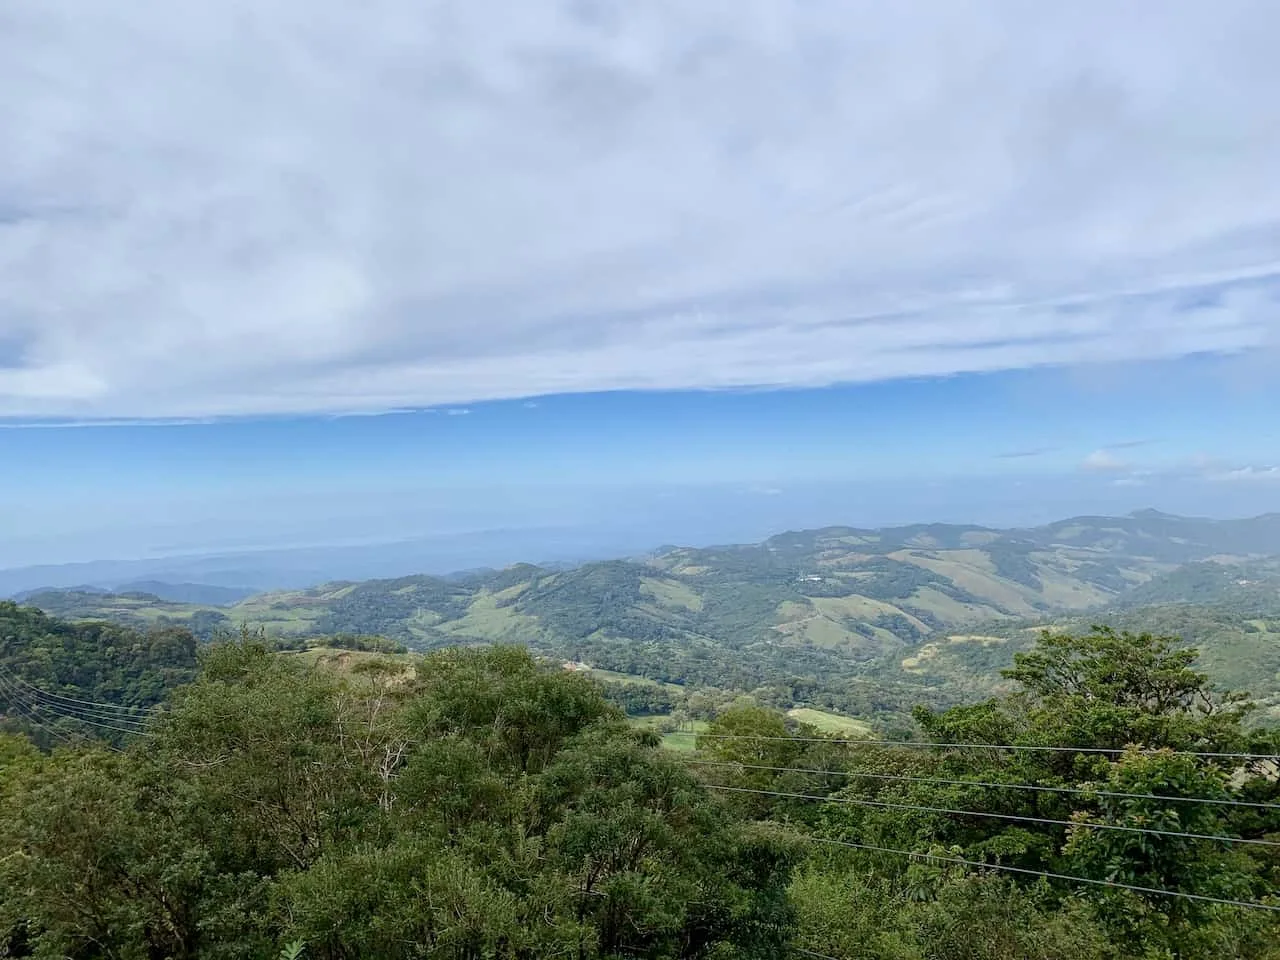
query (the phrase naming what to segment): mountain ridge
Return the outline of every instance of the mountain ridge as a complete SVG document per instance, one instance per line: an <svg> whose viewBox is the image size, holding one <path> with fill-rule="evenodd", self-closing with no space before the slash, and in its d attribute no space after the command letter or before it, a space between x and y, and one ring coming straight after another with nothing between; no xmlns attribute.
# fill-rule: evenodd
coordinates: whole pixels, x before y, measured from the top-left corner
<svg viewBox="0 0 1280 960"><path fill-rule="evenodd" d="M265 550L233 554L192 554L147 560L99 561L0 569L0 596L82 588L120 590L122 585L141 581L201 585L255 592L277 589L295 589L332 581L389 578L423 572L443 576L462 570L501 569L536 556L540 566L566 567L620 556L643 557L667 551L670 546L655 547L634 524L595 532L571 528L553 530L553 543L546 540L542 530L480 531L473 535L453 535L402 540L382 544ZM1267 555L1280 552L1280 513L1268 513L1241 520L1182 517L1148 508L1123 517L1079 516L1031 527L996 527L973 524L921 523L875 527L831 526L779 533L751 544L766 543L828 530L870 538L891 537L905 547L944 546L963 536L1053 545L1055 532L1079 540L1078 527L1095 530L1095 547L1110 549L1135 533L1134 524L1167 528L1156 536L1168 537L1172 526L1188 544L1165 543L1165 561L1187 562L1212 553Z"/></svg>
<svg viewBox="0 0 1280 960"><path fill-rule="evenodd" d="M1108 602L1185 564L1217 561L1242 564L1280 554L1280 512L1237 521L1181 517L1147 508L1124 517L1078 516L1035 527L999 528L970 524L925 523L873 528L836 525L778 533L759 542L692 547L668 545L646 554L575 564L515 564L442 573L412 573L389 578L323 580L312 586L248 594L247 589L210 584L134 581L109 587L96 584L22 591L20 600L71 593L87 596L150 594L160 601L220 608L280 604L281 598L323 595L380 584L395 592L414 584L437 583L459 589L507 588L525 580L570 575L585 568L648 570L651 576L700 579L710 569L762 583L810 583L809 591L823 597L865 596L871 599L907 599L918 589L937 587L962 603L975 597L996 613L1017 614L1033 609L1083 608ZM1047 584L1055 575L1075 580L1074 596L1065 596ZM976 591L957 585L952 574L959 571L971 586L984 579L1008 581L1004 586L991 583ZM892 583L895 575L911 580L911 589ZM949 572L947 564L967 569Z"/></svg>
<svg viewBox="0 0 1280 960"><path fill-rule="evenodd" d="M611 682L650 684L641 700L660 696L653 690L742 690L779 704L816 706L849 715L898 722L915 703L946 704L1000 690L999 670L1045 626L1079 627L1094 618L1138 627L1150 622L1204 648L1213 679L1254 693L1271 711L1280 701L1280 514L1234 522L1146 513L1127 517L1074 517L1035 528L1003 530L969 524L910 524L876 530L837 525L779 533L756 543L677 548L571 566L523 564L445 574L417 574L370 580L341 580L254 595L224 607L182 603L143 594L49 591L29 595L26 602L65 619L113 621L136 627L185 625L202 638L260 629L288 644L324 643L324 637L380 635L411 649L520 642L539 654L593 669Z"/></svg>

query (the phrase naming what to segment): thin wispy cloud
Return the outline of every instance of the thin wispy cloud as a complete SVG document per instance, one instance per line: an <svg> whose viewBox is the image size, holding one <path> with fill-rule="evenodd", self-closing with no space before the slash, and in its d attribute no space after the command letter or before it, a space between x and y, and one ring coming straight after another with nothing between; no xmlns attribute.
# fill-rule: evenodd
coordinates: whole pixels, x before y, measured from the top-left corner
<svg viewBox="0 0 1280 960"><path fill-rule="evenodd" d="M1081 468L1087 471L1100 473L1124 471L1130 468L1130 463L1121 459L1106 449L1098 449L1086 456L1081 464Z"/></svg>
<svg viewBox="0 0 1280 960"><path fill-rule="evenodd" d="M1274 343L1280 264L1280 127L1276 122L1278 5L1180 0L1162 4L1157 32L1147 9L1093 0L1079 4L718 2L615 5L594 0L462 3L188 0L148 6L24 0L6 7L0 50L0 417L117 419L382 410L595 390L789 386L1248 350Z"/></svg>
<svg viewBox="0 0 1280 960"><path fill-rule="evenodd" d="M1039 457L1055 451L1058 448L1052 447L1038 447L1019 450L1006 451L996 455L998 459L1021 459Z"/></svg>
<svg viewBox="0 0 1280 960"><path fill-rule="evenodd" d="M145 418L123 419L116 418L80 419L27 420L19 419L10 420L0 419L0 430L78 429L87 428L134 427L169 427L203 425L210 425L218 422L217 418Z"/></svg>
<svg viewBox="0 0 1280 960"><path fill-rule="evenodd" d="M1107 444L1103 449L1110 450L1115 450L1134 449L1152 445L1158 441L1149 438L1147 439L1136 439Z"/></svg>
<svg viewBox="0 0 1280 960"><path fill-rule="evenodd" d="M1081 464L1082 469L1099 473L1123 473L1111 482L1118 486L1138 486L1153 481L1168 481L1202 483L1264 483L1280 481L1280 465L1273 463L1248 463L1226 461L1221 458L1198 454L1180 460L1152 466L1137 467L1123 460L1106 448L1102 448L1090 454Z"/></svg>
<svg viewBox="0 0 1280 960"><path fill-rule="evenodd" d="M1215 481L1230 482L1280 482L1280 465L1271 465L1265 466L1248 465L1209 474L1208 478Z"/></svg>

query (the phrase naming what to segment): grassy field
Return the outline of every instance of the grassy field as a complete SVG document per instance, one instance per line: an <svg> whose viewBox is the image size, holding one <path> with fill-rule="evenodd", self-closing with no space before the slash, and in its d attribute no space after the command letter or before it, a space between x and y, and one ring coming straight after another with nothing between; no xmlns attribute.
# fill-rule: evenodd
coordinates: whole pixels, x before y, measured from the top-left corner
<svg viewBox="0 0 1280 960"><path fill-rule="evenodd" d="M375 662L393 664L403 668L406 673L412 674L420 655L410 653L401 653L397 654L368 651L358 651L320 645L316 645L300 651L289 652L287 655L299 658L313 665L322 665L345 673L357 669L363 664Z"/></svg>
<svg viewBox="0 0 1280 960"><path fill-rule="evenodd" d="M912 563L948 579L954 584L993 608L999 608L1017 615L1034 615L1037 611L1029 600L1037 594L1034 590L975 567L954 557L969 551L950 551L945 558L940 556L924 556L911 550L889 556L902 561Z"/></svg>
<svg viewBox="0 0 1280 960"><path fill-rule="evenodd" d="M697 720L686 721L681 730L665 734L662 740L662 748L678 752L693 752L696 748L696 738L698 734L706 731L709 726L705 721ZM638 728L653 729L659 727L668 717L662 716L632 718L631 723Z"/></svg>
<svg viewBox="0 0 1280 960"><path fill-rule="evenodd" d="M700 611L703 607L703 598L687 586L677 581L646 578L642 581L641 593L652 597L663 605L693 611Z"/></svg>
<svg viewBox="0 0 1280 960"><path fill-rule="evenodd" d="M811 725L826 733L849 737L863 737L872 735L872 728L864 721L834 713L810 708L794 708L787 713L792 718ZM705 721L690 720L679 731L667 733L663 736L662 745L665 749L681 752L691 752L696 749L696 739L698 734L706 731L709 726ZM658 729L668 720L666 716L632 717L630 721L637 728Z"/></svg>
<svg viewBox="0 0 1280 960"><path fill-rule="evenodd" d="M824 732L851 737L869 737L873 729L864 721L838 714L806 707L793 709L787 712L789 716L798 721L809 724Z"/></svg>
<svg viewBox="0 0 1280 960"><path fill-rule="evenodd" d="M591 668L584 671L591 678L601 682L614 681L663 688L674 691L680 691L684 688L677 684L660 681L634 674L629 674L605 669Z"/></svg>
<svg viewBox="0 0 1280 960"><path fill-rule="evenodd" d="M536 618L521 614L513 606L499 606L499 600L503 598L502 594L480 592L470 604L466 614L460 618L440 625L442 631L467 639L495 641L536 638L542 634ZM511 595L512 591L503 591L503 594Z"/></svg>
<svg viewBox="0 0 1280 960"><path fill-rule="evenodd" d="M662 744L665 749L681 752L693 752L696 748L696 738L698 734L706 731L709 726L705 721L695 721L688 722L686 729L664 735Z"/></svg>

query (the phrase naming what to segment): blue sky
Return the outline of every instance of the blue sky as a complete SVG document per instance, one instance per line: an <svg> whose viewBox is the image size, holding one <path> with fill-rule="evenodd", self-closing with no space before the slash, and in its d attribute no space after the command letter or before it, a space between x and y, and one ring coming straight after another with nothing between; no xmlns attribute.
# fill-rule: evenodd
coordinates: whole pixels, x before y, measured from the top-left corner
<svg viewBox="0 0 1280 960"><path fill-rule="evenodd" d="M1274 54L1280 7L1265 0L1167 0L1154 30L1149 6L1107 2L728 0L621 5L600 0L446 1L182 0L151 6L19 0L6 5L0 54L0 564L241 543L273 544L541 523L601 525L623 515L662 539L743 536L798 523L930 518L1015 520L1036 512L1146 505L1228 514L1276 505L1275 376L1280 364L1280 65Z"/></svg>
<svg viewBox="0 0 1280 960"><path fill-rule="evenodd" d="M866 525L923 520L1035 523L1079 512L1121 512L1147 506L1226 517L1280 508L1280 384L1249 378L1250 362L1197 357L1108 369L1059 368L794 390L623 392L554 396L372 416L235 418L204 423L9 428L0 430L0 457L23 468L0 476L0 521L10 533L0 554L2 565L227 549L389 540L477 530L597 526L602 538L651 529L653 543L753 539L788 527L832 523Z"/></svg>

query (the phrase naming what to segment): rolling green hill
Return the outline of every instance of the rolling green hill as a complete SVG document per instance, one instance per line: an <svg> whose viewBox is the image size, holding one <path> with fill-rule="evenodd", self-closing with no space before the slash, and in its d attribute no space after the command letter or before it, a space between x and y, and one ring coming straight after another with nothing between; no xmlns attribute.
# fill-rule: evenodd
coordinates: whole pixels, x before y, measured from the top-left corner
<svg viewBox="0 0 1280 960"><path fill-rule="evenodd" d="M897 715L912 702L954 702L993 690L997 671L1040 625L1102 617L1116 624L1196 634L1214 677L1269 697L1280 687L1269 615L1280 615L1280 562L1264 559L1268 548L1280 554L1280 514L1243 521L1208 521L1146 511L1122 518L1075 518L1039 528L1009 531L939 524L872 530L843 527L785 533L758 544L665 549L648 558L591 563L565 570L526 565L449 577L411 576L260 594L221 608L165 601L153 595L50 591L27 601L61 617L114 620L139 627L181 623L203 638L245 625L279 636L381 635L415 648L521 641L541 653L616 674L686 687L767 692L779 705L808 704L863 716ZM1148 607L1187 601L1200 605L1192 611ZM1250 628L1245 613L1264 625Z"/></svg>
<svg viewBox="0 0 1280 960"><path fill-rule="evenodd" d="M1080 632L1101 621L1119 630L1144 631L1177 637L1201 650L1200 666L1219 687L1250 692L1260 705L1258 720L1280 721L1280 604L1273 600L1266 614L1231 603L1163 603L1158 605L1118 607L1089 614L1072 614L1023 623L990 625L979 634L959 634L920 646L901 661L902 670L922 681L953 689L979 690L990 682L998 670L1008 665L1014 652L1030 648L1041 630Z"/></svg>

